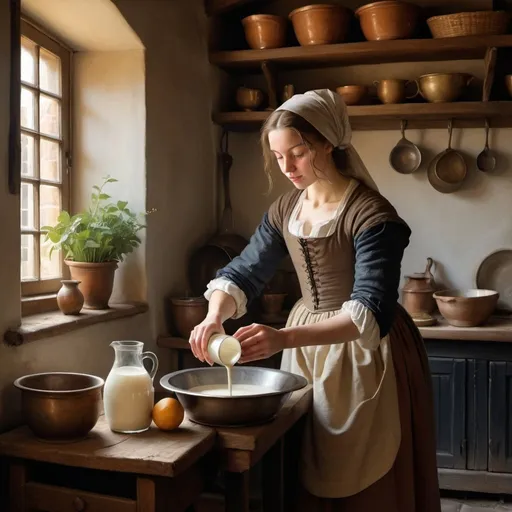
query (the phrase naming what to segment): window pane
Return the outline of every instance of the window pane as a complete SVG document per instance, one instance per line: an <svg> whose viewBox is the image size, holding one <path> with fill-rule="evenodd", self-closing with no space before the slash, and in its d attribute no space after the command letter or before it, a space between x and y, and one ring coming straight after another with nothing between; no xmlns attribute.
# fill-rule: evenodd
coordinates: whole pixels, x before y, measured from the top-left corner
<svg viewBox="0 0 512 512"><path fill-rule="evenodd" d="M50 245L45 242L45 235L41 235L40 240L41 243L40 248L40 257L41 261L40 272L40 278L43 279L57 278L61 276L61 251L53 251L51 259L49 255L50 249Z"/></svg>
<svg viewBox="0 0 512 512"><path fill-rule="evenodd" d="M35 140L33 136L25 134L21 134L21 175L29 177L36 177L35 159Z"/></svg>
<svg viewBox="0 0 512 512"><path fill-rule="evenodd" d="M37 275L35 268L35 235L28 235L24 234L26 235L21 235L21 278L24 280L31 279L35 279Z"/></svg>
<svg viewBox="0 0 512 512"><path fill-rule="evenodd" d="M35 121L36 117L36 101L34 93L28 89L21 87L21 126L25 128L36 129Z"/></svg>
<svg viewBox="0 0 512 512"><path fill-rule="evenodd" d="M34 229L35 225L35 188L32 184L21 182L20 198L21 214L21 229Z"/></svg>
<svg viewBox="0 0 512 512"><path fill-rule="evenodd" d="M61 197L60 188L46 185L41 185L39 190L40 204L40 227L47 225L55 225L61 209Z"/></svg>
<svg viewBox="0 0 512 512"><path fill-rule="evenodd" d="M21 80L36 86L36 64L37 60L36 51L36 46L33 42L26 38L22 37L21 42Z"/></svg>
<svg viewBox="0 0 512 512"><path fill-rule="evenodd" d="M40 52L39 79L40 89L54 94L61 95L61 65L60 58L52 53L42 48L41 47Z"/></svg>
<svg viewBox="0 0 512 512"><path fill-rule="evenodd" d="M58 143L41 138L40 141L40 175L41 179L59 182L61 181L60 150L60 144Z"/></svg>
<svg viewBox="0 0 512 512"><path fill-rule="evenodd" d="M60 137L60 105L58 100L41 94L40 97L40 132L57 137Z"/></svg>

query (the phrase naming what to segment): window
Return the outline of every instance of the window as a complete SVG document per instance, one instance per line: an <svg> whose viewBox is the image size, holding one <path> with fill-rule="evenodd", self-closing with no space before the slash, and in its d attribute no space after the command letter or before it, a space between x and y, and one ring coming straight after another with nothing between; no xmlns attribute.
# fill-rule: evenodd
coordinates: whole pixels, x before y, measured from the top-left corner
<svg viewBox="0 0 512 512"><path fill-rule="evenodd" d="M21 43L21 188L20 192L21 246L21 284L23 297L54 292L60 287L60 282L65 272L61 255L54 252L51 259L40 228L45 225L54 224L61 210L69 208L70 116L70 71L71 53L62 45L23 19L21 25Z"/></svg>

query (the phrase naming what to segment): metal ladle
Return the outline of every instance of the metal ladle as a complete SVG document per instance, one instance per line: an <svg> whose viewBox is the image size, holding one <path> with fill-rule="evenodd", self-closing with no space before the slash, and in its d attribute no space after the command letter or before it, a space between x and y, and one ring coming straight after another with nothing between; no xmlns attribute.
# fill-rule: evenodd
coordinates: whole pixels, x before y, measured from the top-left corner
<svg viewBox="0 0 512 512"><path fill-rule="evenodd" d="M405 130L407 123L404 119L401 122L401 131L402 137L390 153L389 160L391 167L396 171L402 174L411 174L419 168L422 158L421 153L417 146L408 140L405 136Z"/></svg>
<svg viewBox="0 0 512 512"><path fill-rule="evenodd" d="M490 149L488 144L489 128L489 123L486 118L485 123L486 138L484 150L477 156L477 166L480 171L485 172L489 172L494 170L496 163L496 157L494 152Z"/></svg>

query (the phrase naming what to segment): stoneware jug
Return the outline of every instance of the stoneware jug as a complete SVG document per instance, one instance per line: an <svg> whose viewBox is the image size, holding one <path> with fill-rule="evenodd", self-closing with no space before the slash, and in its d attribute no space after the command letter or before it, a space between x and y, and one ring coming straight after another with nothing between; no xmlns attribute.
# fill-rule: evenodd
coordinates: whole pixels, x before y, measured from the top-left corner
<svg viewBox="0 0 512 512"><path fill-rule="evenodd" d="M139 341L115 341L110 344L115 350L115 358L113 366L105 382L104 391L104 410L106 419L112 431L123 433L139 433L148 429L152 421L152 411L154 404L154 392L153 381L158 368L158 358L153 352L143 352L143 343ZM145 358L152 360L152 367L149 374L142 363Z"/></svg>
<svg viewBox="0 0 512 512"><path fill-rule="evenodd" d="M429 256L425 271L405 276L406 281L402 289L402 302L403 306L412 317L425 315L429 315L435 310L436 306L435 300L432 295L436 290L436 286L434 278L431 272L433 261Z"/></svg>

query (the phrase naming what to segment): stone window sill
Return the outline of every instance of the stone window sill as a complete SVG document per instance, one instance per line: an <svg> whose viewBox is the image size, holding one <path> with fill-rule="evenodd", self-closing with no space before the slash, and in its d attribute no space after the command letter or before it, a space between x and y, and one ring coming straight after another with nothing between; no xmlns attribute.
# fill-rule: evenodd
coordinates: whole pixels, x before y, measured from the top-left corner
<svg viewBox="0 0 512 512"><path fill-rule="evenodd" d="M47 338L67 333L95 324L119 319L133 316L144 313L148 310L148 305L144 303L134 303L130 304L111 304L109 309L105 310L89 310L83 309L79 315L64 315L59 311L52 311L23 317L20 327L6 331L4 335L4 339L5 343L11 346L17 346L41 339Z"/></svg>

